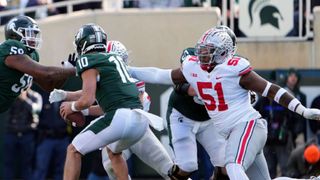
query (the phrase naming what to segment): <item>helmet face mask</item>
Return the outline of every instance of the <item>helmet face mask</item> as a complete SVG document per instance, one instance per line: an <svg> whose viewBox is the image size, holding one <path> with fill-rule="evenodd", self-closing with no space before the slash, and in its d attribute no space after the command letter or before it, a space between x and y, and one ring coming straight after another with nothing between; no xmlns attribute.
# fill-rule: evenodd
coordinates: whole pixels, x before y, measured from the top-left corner
<svg viewBox="0 0 320 180"><path fill-rule="evenodd" d="M74 44L76 50L79 56L85 54L90 51L106 51L107 36L103 29L99 26L94 24L86 24L80 28L75 37Z"/></svg>
<svg viewBox="0 0 320 180"><path fill-rule="evenodd" d="M213 65L214 61L213 59L217 49L214 46L202 44L197 44L195 48L195 55L199 56L198 57L199 62L202 69L207 70Z"/></svg>
<svg viewBox="0 0 320 180"><path fill-rule="evenodd" d="M41 33L39 29L37 28L21 28L22 32L24 32L24 37L22 37L21 42L22 42L28 47L35 49L39 49L41 46L42 39L41 38ZM19 32L19 29L18 30Z"/></svg>
<svg viewBox="0 0 320 180"><path fill-rule="evenodd" d="M32 19L26 16L17 16L9 21L6 25L5 28L5 35L6 39L13 39L17 40L21 42L27 47L31 48L32 49L39 49L41 46L42 39L41 38L41 32L36 22Z"/></svg>

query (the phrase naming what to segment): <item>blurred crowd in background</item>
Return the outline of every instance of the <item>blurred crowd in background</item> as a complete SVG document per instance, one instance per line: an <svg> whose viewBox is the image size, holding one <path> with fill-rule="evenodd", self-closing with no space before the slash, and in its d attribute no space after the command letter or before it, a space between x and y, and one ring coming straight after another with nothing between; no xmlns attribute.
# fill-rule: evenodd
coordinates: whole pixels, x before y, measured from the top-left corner
<svg viewBox="0 0 320 180"><path fill-rule="evenodd" d="M149 9L188 7L205 7L210 6L219 7L221 10L223 5L223 0L161 0L162 1L156 0L101 0L103 1L91 2L87 2L79 4L73 6L73 10L75 11L87 9L110 9L133 8L140 8ZM33 18L38 19L44 18L52 15L63 14L67 12L67 7L61 7L57 8L49 6L54 3L66 1L72 1L70 0L0 0L0 11L10 10L15 9L23 9L27 7L31 7L44 5L48 5L48 8L40 8L33 12L28 13L24 14ZM294 29L287 36L297 36L299 33L298 29L299 25L299 0L294 0ZM238 29L239 9L239 0L234 0L234 8L233 8L235 19L235 24L234 31L238 37L242 37L245 35ZM314 7L320 5L320 0L311 0L311 5L310 10L312 14ZM4 25L12 16L1 17L0 25ZM230 16L230 0L227 0L227 16ZM303 15L306 11L306 1L302 1ZM305 16L302 20L304 25L306 20L306 19ZM302 34L304 34L305 32L304 28ZM310 28L312 29L312 25Z"/></svg>

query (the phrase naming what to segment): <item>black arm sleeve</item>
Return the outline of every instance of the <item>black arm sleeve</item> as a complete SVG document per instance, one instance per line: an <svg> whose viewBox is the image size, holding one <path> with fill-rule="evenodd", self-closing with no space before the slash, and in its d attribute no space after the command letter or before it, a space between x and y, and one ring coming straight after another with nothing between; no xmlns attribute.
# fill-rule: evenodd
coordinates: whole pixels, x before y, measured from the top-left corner
<svg viewBox="0 0 320 180"><path fill-rule="evenodd" d="M188 83L181 83L183 84L178 84L174 86L174 89L176 93L183 95L188 95L188 90L190 86L190 84Z"/></svg>

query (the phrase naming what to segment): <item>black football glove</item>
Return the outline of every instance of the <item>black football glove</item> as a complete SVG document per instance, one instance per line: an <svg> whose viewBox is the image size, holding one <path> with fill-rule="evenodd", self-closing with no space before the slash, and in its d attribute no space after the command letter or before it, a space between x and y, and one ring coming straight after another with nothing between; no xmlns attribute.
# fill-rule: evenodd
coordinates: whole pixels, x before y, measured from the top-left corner
<svg viewBox="0 0 320 180"><path fill-rule="evenodd" d="M71 53L70 55L69 53L68 60L66 61L62 61L61 64L65 67L75 67L76 65L77 59L78 59L76 55L76 53Z"/></svg>
<svg viewBox="0 0 320 180"><path fill-rule="evenodd" d="M253 91L249 91L250 95L251 106L252 104L254 106L258 100L258 98L257 94Z"/></svg>

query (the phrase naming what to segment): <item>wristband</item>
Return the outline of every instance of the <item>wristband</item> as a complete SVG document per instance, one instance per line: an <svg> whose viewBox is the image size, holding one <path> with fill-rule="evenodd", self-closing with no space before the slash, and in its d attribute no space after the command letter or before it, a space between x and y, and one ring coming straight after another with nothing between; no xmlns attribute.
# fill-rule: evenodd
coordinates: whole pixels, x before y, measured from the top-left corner
<svg viewBox="0 0 320 180"><path fill-rule="evenodd" d="M275 100L278 104L280 100L280 98L281 98L283 94L287 92L285 89L281 88L277 91L277 92L274 98L274 102Z"/></svg>
<svg viewBox="0 0 320 180"><path fill-rule="evenodd" d="M84 116L88 116L89 114L89 109L87 108L88 109L81 110L81 112Z"/></svg>
<svg viewBox="0 0 320 180"><path fill-rule="evenodd" d="M267 97L268 92L272 84L273 83L267 82L267 84L262 94L263 97Z"/></svg>
<svg viewBox="0 0 320 180"><path fill-rule="evenodd" d="M301 104L299 100L297 98L293 98L295 99L292 99L288 105L288 109L294 112L295 112L298 105Z"/></svg>
<svg viewBox="0 0 320 180"><path fill-rule="evenodd" d="M77 101L73 101L71 104L71 109L73 112L77 112L80 111L75 108L75 102Z"/></svg>
<svg viewBox="0 0 320 180"><path fill-rule="evenodd" d="M304 116L304 112L306 109L302 104L298 104L298 105L295 111L296 113L301 115Z"/></svg>

